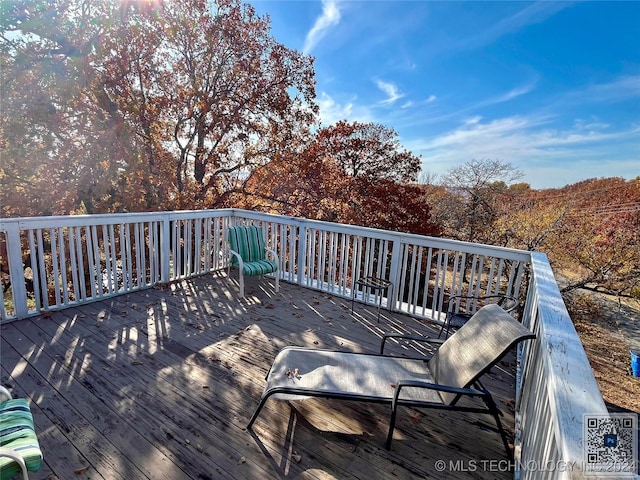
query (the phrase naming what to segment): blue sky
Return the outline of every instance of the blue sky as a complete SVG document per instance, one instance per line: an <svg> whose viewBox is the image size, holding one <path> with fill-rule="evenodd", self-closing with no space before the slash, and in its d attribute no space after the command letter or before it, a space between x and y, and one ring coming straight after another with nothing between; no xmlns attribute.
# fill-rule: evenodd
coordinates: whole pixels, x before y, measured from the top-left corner
<svg viewBox="0 0 640 480"><path fill-rule="evenodd" d="M640 2L491 2L353 1L249 0L260 15L270 15L273 35L281 44L315 56L316 92L324 127L342 119L378 123L397 130L402 146L423 158L423 170L439 175L472 159L495 159L508 162L525 173L522 179L536 189L559 187L589 178L619 176L630 179L640 175Z"/></svg>

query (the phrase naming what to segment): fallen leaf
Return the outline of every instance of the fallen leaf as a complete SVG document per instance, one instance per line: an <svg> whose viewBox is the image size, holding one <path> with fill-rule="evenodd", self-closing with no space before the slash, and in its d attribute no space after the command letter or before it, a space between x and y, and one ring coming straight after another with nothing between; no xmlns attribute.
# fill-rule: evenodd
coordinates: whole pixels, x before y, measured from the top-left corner
<svg viewBox="0 0 640 480"><path fill-rule="evenodd" d="M239 459L238 464L242 464L246 463L246 458L247 457L243 456Z"/></svg>
<svg viewBox="0 0 640 480"><path fill-rule="evenodd" d="M411 416L411 422L415 425L416 425L420 422L421 416L421 414L417 412Z"/></svg>
<svg viewBox="0 0 640 480"><path fill-rule="evenodd" d="M297 463L300 463L301 459L301 455L298 454L294 452L292 455L292 459Z"/></svg>
<svg viewBox="0 0 640 480"><path fill-rule="evenodd" d="M74 474L79 475L86 473L89 469L89 468L90 467L87 466L74 470Z"/></svg>

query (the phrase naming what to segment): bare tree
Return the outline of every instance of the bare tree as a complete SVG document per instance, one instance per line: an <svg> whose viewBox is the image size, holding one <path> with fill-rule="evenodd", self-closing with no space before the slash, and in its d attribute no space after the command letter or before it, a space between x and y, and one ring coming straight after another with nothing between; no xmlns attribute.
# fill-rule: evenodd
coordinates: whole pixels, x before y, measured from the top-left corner
<svg viewBox="0 0 640 480"><path fill-rule="evenodd" d="M447 200L436 207L443 215L434 214L442 220L446 236L465 241L483 243L494 243L492 226L498 215L496 208L496 200L508 191L508 184L522 177L523 173L509 163L499 160L482 159L478 161L474 159L460 166L453 168L446 173L442 179L442 184L448 191Z"/></svg>

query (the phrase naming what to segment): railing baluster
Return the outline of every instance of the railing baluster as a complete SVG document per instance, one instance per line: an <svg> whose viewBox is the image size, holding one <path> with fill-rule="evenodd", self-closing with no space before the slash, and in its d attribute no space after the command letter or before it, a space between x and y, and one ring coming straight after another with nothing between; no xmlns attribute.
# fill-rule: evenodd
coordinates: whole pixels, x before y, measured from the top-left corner
<svg viewBox="0 0 640 480"><path fill-rule="evenodd" d="M132 283L133 281L138 288L142 285L141 276L141 272L140 251L141 247L140 236L140 222L136 222L132 224L133 231L132 234L133 245L132 246L135 253L135 259L132 258L132 265L135 260L135 275L132 274Z"/></svg>
<svg viewBox="0 0 640 480"><path fill-rule="evenodd" d="M104 268L101 258L100 265L100 275L102 286L103 294L105 289L108 296L112 291L112 287L111 282L112 278L111 273L110 251L110 246L108 238L108 225L102 225L102 250L104 257ZM106 274L106 283L105 280L105 272Z"/></svg>
<svg viewBox="0 0 640 480"><path fill-rule="evenodd" d="M87 257L89 273L89 278L91 289L91 298L95 298L97 296L96 281L96 274L97 266L95 265L94 240L94 234L95 226L91 226L86 228L85 234L86 236L87 253Z"/></svg>
<svg viewBox="0 0 640 480"><path fill-rule="evenodd" d="M416 274L417 250L414 246L411 250L412 251L409 272L409 286L416 284ZM415 314L415 309L412 309L411 306L415 305L415 290L410 288L409 287L407 301L408 303L409 311L413 311Z"/></svg>
<svg viewBox="0 0 640 480"><path fill-rule="evenodd" d="M423 290L422 313L423 316L427 316L426 312L429 295L429 288L431 280L431 267L432 263L433 251L432 247L428 247L427 252L427 262L425 270L425 280ZM434 314L430 316L434 319ZM438 316L437 320L441 320ZM432 312L436 312L433 309ZM421 249L424 247L420 247Z"/></svg>
<svg viewBox="0 0 640 480"><path fill-rule="evenodd" d="M114 225L110 223L108 234L109 232L110 253L111 257L112 277L113 289L111 293L118 292L120 287L117 275L118 268L117 270L118 255L115 231Z"/></svg>
<svg viewBox="0 0 640 480"><path fill-rule="evenodd" d="M492 286L494 285L495 279L496 263L496 259L492 258L490 263L490 267L488 276L487 280L486 293L488 295L493 295L497 293L493 290Z"/></svg>
<svg viewBox="0 0 640 480"><path fill-rule="evenodd" d="M346 295L348 274L347 268L348 264L347 260L348 254L349 236L343 233L340 237L340 251L339 280L339 292L342 296Z"/></svg>
<svg viewBox="0 0 640 480"><path fill-rule="evenodd" d="M57 242L56 229L54 228L49 229L51 249L50 248L52 267L53 283L56 305L61 304L60 285L59 259Z"/></svg>
<svg viewBox="0 0 640 480"><path fill-rule="evenodd" d="M58 227L57 232L60 253L59 257L60 263L60 274L61 278L60 282L61 286L61 301L63 305L67 305L69 302L68 281L67 274L66 245L64 231L63 227Z"/></svg>
<svg viewBox="0 0 640 480"><path fill-rule="evenodd" d="M153 281L152 272L153 266L154 246L155 237L150 236L155 234L148 233L148 237L144 230L146 230L150 233L153 228L153 222L140 222L140 257L141 277L140 286L152 285ZM149 263L149 273L147 273L147 263Z"/></svg>
<svg viewBox="0 0 640 480"><path fill-rule="evenodd" d="M124 250L127 261L123 269L124 282L125 290L130 291L134 288L133 275L133 261L134 263L132 248L132 244L131 240L132 238L131 225L129 222L122 224L122 229L124 241Z"/></svg>
<svg viewBox="0 0 640 480"><path fill-rule="evenodd" d="M28 236L30 252L30 256L34 294L36 306L36 309L39 311L44 308L41 298L47 291L43 292L40 282L40 270L36 244L34 236L34 229L28 229Z"/></svg>
<svg viewBox="0 0 640 480"><path fill-rule="evenodd" d="M77 268L79 287L79 300L84 302L87 298L86 285L85 266L84 253L83 247L82 232L82 226L75 226L76 248ZM86 235L86 227L85 229L85 237Z"/></svg>
<svg viewBox="0 0 640 480"><path fill-rule="evenodd" d="M462 276L462 272L460 272L460 256L459 252L453 252L454 259L454 263L452 271L452 277L450 291L450 295L453 296L460 295L462 286L462 281L460 277Z"/></svg>
<svg viewBox="0 0 640 480"><path fill-rule="evenodd" d="M79 294L78 265L76 254L77 251L75 243L75 227L68 227L69 256L71 265L71 272L74 298L77 303Z"/></svg>

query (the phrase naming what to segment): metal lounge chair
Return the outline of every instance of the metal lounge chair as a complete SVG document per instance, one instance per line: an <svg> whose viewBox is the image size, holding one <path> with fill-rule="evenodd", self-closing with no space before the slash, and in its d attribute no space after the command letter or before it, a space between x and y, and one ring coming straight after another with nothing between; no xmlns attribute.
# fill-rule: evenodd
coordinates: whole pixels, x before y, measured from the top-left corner
<svg viewBox="0 0 640 480"><path fill-rule="evenodd" d="M479 379L513 347L522 340L534 338L534 334L494 303L482 308L460 329L446 341L397 333L384 335L379 354L367 354L310 349L298 347L286 347L278 353L266 378L266 385L259 404L247 427L250 431L268 398L284 400L300 400L311 397L319 397L391 404L391 417L385 448L390 449L398 408L402 406L418 407L492 414L502 438L507 455L511 457L508 439L499 418L501 414L491 394L482 385ZM383 355L386 338L407 338L441 344L430 360ZM462 397L472 397L482 400L476 405L458 405Z"/></svg>
<svg viewBox="0 0 640 480"><path fill-rule="evenodd" d="M271 273L275 273L275 288L276 294L279 290L279 279L278 270L279 260L275 251L265 247L265 243L263 233L261 228L254 225L248 226L238 226L230 227L228 231L228 238L230 246L231 261L229 265L229 272L231 267L238 267L239 273L240 296L245 297L244 280L244 276L250 276L263 275ZM267 253L270 253L273 259L266 259Z"/></svg>
<svg viewBox="0 0 640 480"><path fill-rule="evenodd" d="M494 303L503 308L506 312L511 313L518 305L518 301L516 298L506 295L470 296L462 295L456 295L449 298L447 311L445 319L438 336L439 339L444 331L447 339L451 330L456 330L463 326L473 315L479 307L489 303Z"/></svg>
<svg viewBox="0 0 640 480"><path fill-rule="evenodd" d="M34 427L33 418L28 404L25 399L13 399L9 391L0 385L0 397L8 398L0 403L0 479L4 480L12 478L22 472L23 480L28 480L28 471L35 472L39 470L43 457Z"/></svg>

